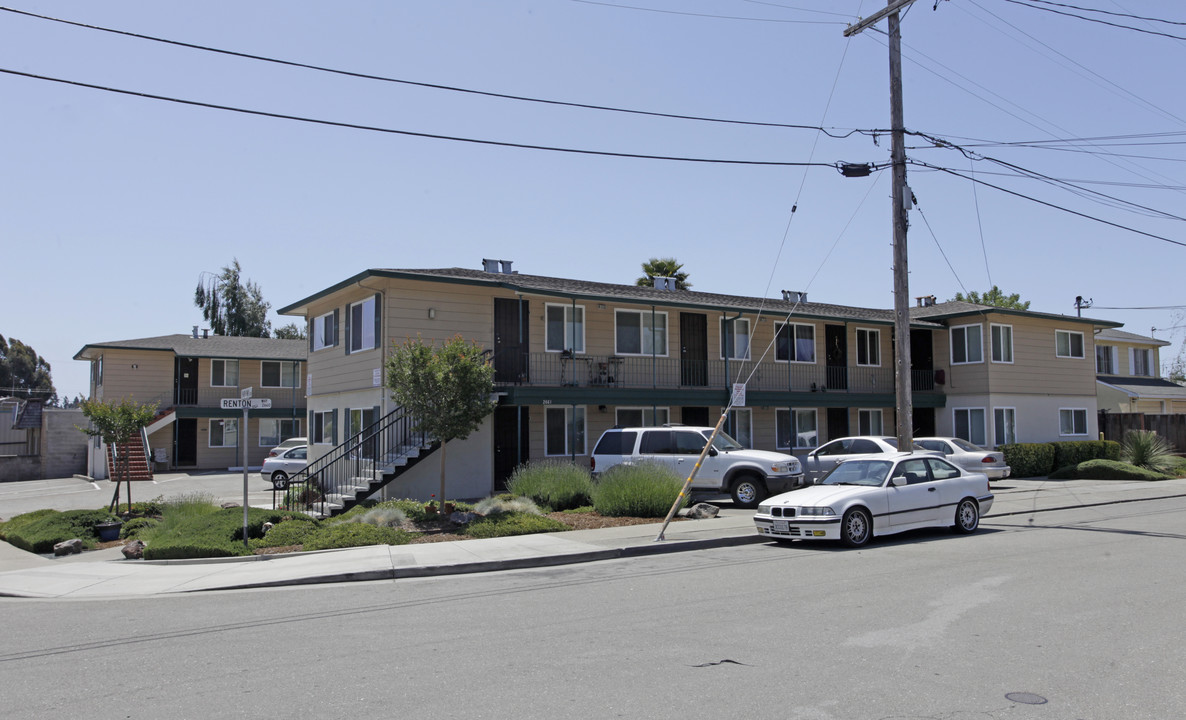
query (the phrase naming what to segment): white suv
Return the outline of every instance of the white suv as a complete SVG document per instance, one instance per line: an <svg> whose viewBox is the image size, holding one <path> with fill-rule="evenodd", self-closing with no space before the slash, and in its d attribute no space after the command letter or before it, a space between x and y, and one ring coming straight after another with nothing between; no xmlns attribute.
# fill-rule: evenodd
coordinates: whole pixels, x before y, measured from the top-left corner
<svg viewBox="0 0 1186 720"><path fill-rule="evenodd" d="M805 485L802 464L792 455L746 448L722 431L716 437L691 486L690 491L729 493L736 504L745 508L754 508L766 497ZM590 459L591 469L595 476L617 465L651 461L667 465L684 479L689 475L714 428L671 425L658 427L637 427L615 428L605 431L599 440Z"/></svg>

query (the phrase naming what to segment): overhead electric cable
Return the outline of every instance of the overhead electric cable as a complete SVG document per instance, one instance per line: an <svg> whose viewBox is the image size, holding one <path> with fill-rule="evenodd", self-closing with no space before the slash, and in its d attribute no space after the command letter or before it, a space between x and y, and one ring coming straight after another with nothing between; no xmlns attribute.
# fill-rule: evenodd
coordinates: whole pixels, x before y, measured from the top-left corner
<svg viewBox="0 0 1186 720"><path fill-rule="evenodd" d="M839 169L841 163L815 163L701 158L642 154L557 147L460 137L380 127L255 110L109 87L0 68L0 73L132 96L181 104L244 114L352 129L424 138L493 146L612 157L718 164L794 167L828 167Z"/></svg>
<svg viewBox="0 0 1186 720"><path fill-rule="evenodd" d="M43 20L170 45L280 65L358 78L509 100L637 115L723 124L810 130L824 133L834 138L845 138L861 132L886 132L882 131L864 131L856 129L822 128L804 125L741 120L639 110L601 105L537 98L416 81L345 70L212 47L73 21L0 6L0 10ZM835 134L830 130L845 130Z"/></svg>
<svg viewBox="0 0 1186 720"><path fill-rule="evenodd" d="M1032 9L1051 13L1109 26L1121 29L1131 30L1137 32L1179 40L1186 40L1186 37L1150 30L1129 26L1100 19L1087 17L1046 7L1039 7L1020 0L1003 0L1007 2Z"/></svg>
<svg viewBox="0 0 1186 720"><path fill-rule="evenodd" d="M1062 3L1052 2L1049 0L1028 0L1032 3L1060 7L1082 11L1127 18L1151 22L1156 22L1174 25L1186 26L1186 22L1169 20L1160 18L1146 17L1128 13L1120 13L1094 8L1083 7Z"/></svg>

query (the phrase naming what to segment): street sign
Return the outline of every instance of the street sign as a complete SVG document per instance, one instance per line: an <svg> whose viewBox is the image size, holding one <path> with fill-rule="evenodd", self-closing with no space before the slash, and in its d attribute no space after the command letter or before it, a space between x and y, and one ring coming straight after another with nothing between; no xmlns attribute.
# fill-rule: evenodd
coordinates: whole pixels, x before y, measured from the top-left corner
<svg viewBox="0 0 1186 720"><path fill-rule="evenodd" d="M249 387L241 389L240 399L248 399L252 398L253 392L253 387Z"/></svg>
<svg viewBox="0 0 1186 720"><path fill-rule="evenodd" d="M225 398L220 401L221 409L227 410L258 409L271 409L271 398L250 399Z"/></svg>

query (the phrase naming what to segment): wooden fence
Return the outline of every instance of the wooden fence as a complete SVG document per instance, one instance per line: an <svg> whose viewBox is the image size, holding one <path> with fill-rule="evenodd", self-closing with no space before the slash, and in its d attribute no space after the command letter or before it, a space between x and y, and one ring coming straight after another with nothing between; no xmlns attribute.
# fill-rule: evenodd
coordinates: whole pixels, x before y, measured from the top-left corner
<svg viewBox="0 0 1186 720"><path fill-rule="evenodd" d="M1101 412L1099 416L1099 427L1106 440L1121 441L1128 430L1153 430L1170 442L1178 453L1186 453L1186 415L1178 414L1105 413Z"/></svg>

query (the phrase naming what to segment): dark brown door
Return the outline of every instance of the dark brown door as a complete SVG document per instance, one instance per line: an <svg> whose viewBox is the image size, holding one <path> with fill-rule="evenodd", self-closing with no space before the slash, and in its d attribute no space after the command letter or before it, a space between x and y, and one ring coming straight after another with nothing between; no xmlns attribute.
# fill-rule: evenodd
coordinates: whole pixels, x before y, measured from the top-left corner
<svg viewBox="0 0 1186 720"><path fill-rule="evenodd" d="M507 299L495 298L494 303L494 355L495 381L501 383L522 383L528 381L528 344L529 313L527 300Z"/></svg>
<svg viewBox="0 0 1186 720"><path fill-rule="evenodd" d="M913 329L910 333L911 345L911 363L913 372L911 378L913 390L929 391L934 389L934 368L932 334L930 330Z"/></svg>
<svg viewBox="0 0 1186 720"><path fill-rule="evenodd" d="M825 328L827 389L840 390L847 389L847 339L845 326L839 325L827 325Z"/></svg>
<svg viewBox="0 0 1186 720"><path fill-rule="evenodd" d="M196 405L198 389L198 358L178 357L175 363L175 405Z"/></svg>
<svg viewBox="0 0 1186 720"><path fill-rule="evenodd" d="M848 408L827 408L827 423L828 441L847 436L849 435L849 429Z"/></svg>
<svg viewBox="0 0 1186 720"><path fill-rule="evenodd" d="M524 406L500 406L495 409L494 418L494 492L505 491L507 481L517 467L529 459L529 409Z"/></svg>
<svg viewBox="0 0 1186 720"><path fill-rule="evenodd" d="M707 318L706 314L680 312L680 333L681 385L703 387L707 386L707 362L708 358L707 327Z"/></svg>
<svg viewBox="0 0 1186 720"><path fill-rule="evenodd" d="M197 418L181 418L176 421L176 447L174 459L174 465L180 467L187 467L196 465L197 444Z"/></svg>

